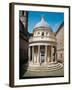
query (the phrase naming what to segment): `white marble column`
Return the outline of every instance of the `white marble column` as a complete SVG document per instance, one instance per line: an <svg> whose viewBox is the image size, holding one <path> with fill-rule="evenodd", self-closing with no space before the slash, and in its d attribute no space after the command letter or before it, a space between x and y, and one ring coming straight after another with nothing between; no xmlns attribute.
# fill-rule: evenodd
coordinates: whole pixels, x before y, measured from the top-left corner
<svg viewBox="0 0 72 90"><path fill-rule="evenodd" d="M32 46L32 61L34 64L34 46Z"/></svg>
<svg viewBox="0 0 72 90"><path fill-rule="evenodd" d="M45 46L45 63L47 63L47 46Z"/></svg>
<svg viewBox="0 0 72 90"><path fill-rule="evenodd" d="M49 45L48 47L47 54L48 52L47 56L48 54L47 58L47 62L50 62L51 58L50 53L51 55L51 49L50 51L51 47Z"/></svg>
<svg viewBox="0 0 72 90"><path fill-rule="evenodd" d="M57 59L57 57L56 46L55 47L55 63Z"/></svg>
<svg viewBox="0 0 72 90"><path fill-rule="evenodd" d="M31 56L31 51L30 50L31 48L29 46L28 51L29 62L30 62Z"/></svg>
<svg viewBox="0 0 72 90"><path fill-rule="evenodd" d="M40 61L40 46L38 46L38 57L37 62L39 65Z"/></svg>
<svg viewBox="0 0 72 90"><path fill-rule="evenodd" d="M50 48L50 53L49 62L51 62L51 45Z"/></svg>
<svg viewBox="0 0 72 90"><path fill-rule="evenodd" d="M51 62L53 62L53 46L51 46Z"/></svg>

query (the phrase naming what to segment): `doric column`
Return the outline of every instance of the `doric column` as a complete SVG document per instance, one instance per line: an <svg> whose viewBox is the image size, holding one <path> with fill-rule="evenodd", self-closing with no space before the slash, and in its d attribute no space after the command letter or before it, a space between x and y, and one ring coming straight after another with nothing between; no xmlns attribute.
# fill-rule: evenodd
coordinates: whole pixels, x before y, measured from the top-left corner
<svg viewBox="0 0 72 90"><path fill-rule="evenodd" d="M32 61L34 64L34 46L32 46Z"/></svg>
<svg viewBox="0 0 72 90"><path fill-rule="evenodd" d="M51 62L53 62L53 46L51 46Z"/></svg>
<svg viewBox="0 0 72 90"><path fill-rule="evenodd" d="M47 63L47 46L45 46L45 63Z"/></svg>
<svg viewBox="0 0 72 90"><path fill-rule="evenodd" d="M38 57L37 62L39 65L40 61L40 46L38 46Z"/></svg>
<svg viewBox="0 0 72 90"><path fill-rule="evenodd" d="M31 55L30 46L28 49L28 55L29 61L30 63Z"/></svg>
<svg viewBox="0 0 72 90"><path fill-rule="evenodd" d="M47 55L48 55L47 58L48 56L47 61L50 62L51 60L51 46L48 46Z"/></svg>
<svg viewBox="0 0 72 90"><path fill-rule="evenodd" d="M57 57L56 46L55 47L55 63L57 59Z"/></svg>
<svg viewBox="0 0 72 90"><path fill-rule="evenodd" d="M49 62L51 62L51 45L50 48L50 55Z"/></svg>

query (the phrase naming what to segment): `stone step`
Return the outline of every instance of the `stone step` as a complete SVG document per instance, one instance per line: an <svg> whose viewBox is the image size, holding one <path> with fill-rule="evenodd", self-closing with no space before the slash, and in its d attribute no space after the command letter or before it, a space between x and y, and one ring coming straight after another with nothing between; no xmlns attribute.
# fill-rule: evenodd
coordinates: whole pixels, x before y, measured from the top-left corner
<svg viewBox="0 0 72 90"><path fill-rule="evenodd" d="M37 69L41 70L52 69L57 69L62 67L60 66L58 67L50 67L52 68L44 67L45 68L38 67L34 68L30 67L27 69L32 69L37 70Z"/></svg>
<svg viewBox="0 0 72 90"><path fill-rule="evenodd" d="M59 64L49 65L42 65L38 66L34 65L32 67L32 65L28 67L37 68L35 67L39 68L37 67L41 68L39 67L43 68L46 67L44 68L48 68L60 66L62 65L58 63Z"/></svg>
<svg viewBox="0 0 72 90"><path fill-rule="evenodd" d="M55 65L57 66L53 66L47 67L49 66L44 66L38 67L40 66L36 67L28 67L31 68L42 68L40 69L44 68L42 69L46 68L44 69L49 68L56 68L62 66L60 65Z"/></svg>
<svg viewBox="0 0 72 90"><path fill-rule="evenodd" d="M56 65L48 67L47 66L43 66L39 67L41 66L36 67L38 66L34 67L28 67L28 69L26 70L33 71L52 71L61 69L63 66L62 64L56 64Z"/></svg>
<svg viewBox="0 0 72 90"><path fill-rule="evenodd" d="M60 69L62 68L59 68L55 69L44 69L46 70L42 69L28 69L28 71L36 71L34 72L39 71L55 71Z"/></svg>

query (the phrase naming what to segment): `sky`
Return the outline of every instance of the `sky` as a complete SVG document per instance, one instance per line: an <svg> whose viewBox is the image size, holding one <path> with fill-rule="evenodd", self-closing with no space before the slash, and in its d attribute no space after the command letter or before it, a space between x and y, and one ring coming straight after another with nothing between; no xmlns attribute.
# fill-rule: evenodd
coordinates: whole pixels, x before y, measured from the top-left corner
<svg viewBox="0 0 72 90"><path fill-rule="evenodd" d="M58 12L43 12L33 11L29 11L28 16L28 30L31 34L33 32L33 28L39 21L40 23L40 21L42 17L43 16L45 20L52 29L54 33L55 31L56 33L58 26L59 28L59 26L64 20L64 13Z"/></svg>

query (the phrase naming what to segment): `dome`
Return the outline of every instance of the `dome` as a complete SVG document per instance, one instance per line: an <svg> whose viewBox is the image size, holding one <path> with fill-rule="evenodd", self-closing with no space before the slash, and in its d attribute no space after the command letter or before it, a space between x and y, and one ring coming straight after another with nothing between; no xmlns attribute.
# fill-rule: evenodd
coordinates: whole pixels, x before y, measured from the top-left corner
<svg viewBox="0 0 72 90"><path fill-rule="evenodd" d="M44 17L42 17L40 22L35 25L34 28L34 29L40 27L45 27L49 28L49 27L48 23L44 20Z"/></svg>

